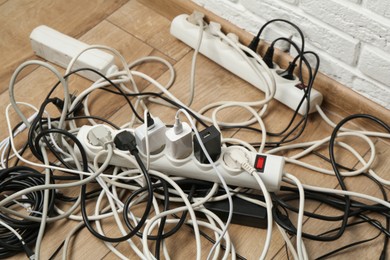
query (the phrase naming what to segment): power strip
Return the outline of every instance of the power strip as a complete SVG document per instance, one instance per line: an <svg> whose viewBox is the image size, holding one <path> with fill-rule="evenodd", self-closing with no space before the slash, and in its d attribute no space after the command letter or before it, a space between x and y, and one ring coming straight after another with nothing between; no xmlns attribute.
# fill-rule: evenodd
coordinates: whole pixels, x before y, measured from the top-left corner
<svg viewBox="0 0 390 260"><path fill-rule="evenodd" d="M248 82L264 92L266 83L259 78L250 66L235 49L218 37L210 33L207 26L205 26L199 52L234 74ZM281 68L271 69L271 70L275 78L276 84L276 89L275 98L295 111L299 104L304 94L303 90L297 87L300 83L296 76L294 80L289 80L282 77L277 74L283 71L279 69ZM173 19L170 29L171 34L191 47L195 49L199 33L199 26L188 21L189 15L185 14L182 14ZM322 94L316 90L312 88L310 99L310 108L309 113L316 112L316 105L321 105L323 98ZM305 99L302 105L298 112L302 115L306 114L307 102ZM255 63L262 72L265 69L257 63Z"/></svg>
<svg viewBox="0 0 390 260"><path fill-rule="evenodd" d="M231 146L227 148L222 147L222 152L215 164L227 184L242 187L256 189L260 189L254 177L241 169L240 165L238 165L230 158L233 151L240 153L247 158L249 163L257 170L260 177L266 186L268 191L272 192L279 191L285 162L283 157L272 155L258 154L247 150L239 146ZM220 183L218 176L210 164L203 164L198 161L193 153L184 159L175 159L169 156L166 147L163 151L150 156L150 168L166 174L171 175L214 182ZM110 132L113 140L117 133L124 130L116 131L105 125L96 125L94 126L82 126L79 131L77 136L87 154L88 160L93 161L97 153L103 150L103 147L95 145L88 138L88 134L94 127L104 127ZM121 153L131 156L129 152L116 149L109 164L122 167L136 168L136 164L120 156ZM80 160L81 156L79 149L75 146L76 155ZM142 160L146 161L146 156L140 153ZM99 161L101 164L105 159L103 155Z"/></svg>
<svg viewBox="0 0 390 260"><path fill-rule="evenodd" d="M32 48L36 55L45 59L66 69L72 59L82 51L90 46L89 45L59 32L45 25L42 25L37 27L31 32L30 37ZM92 49L82 53L75 63L73 69L84 68L90 68L100 72L105 75L114 65L114 59L113 55L97 49ZM98 80L100 76L90 71L82 71L77 73L90 80L94 81Z"/></svg>

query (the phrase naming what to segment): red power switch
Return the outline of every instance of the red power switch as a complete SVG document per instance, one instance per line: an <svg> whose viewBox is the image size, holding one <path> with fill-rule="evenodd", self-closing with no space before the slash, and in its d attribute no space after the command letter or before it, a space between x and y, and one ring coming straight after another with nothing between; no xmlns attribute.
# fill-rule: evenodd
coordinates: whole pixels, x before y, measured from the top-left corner
<svg viewBox="0 0 390 260"><path fill-rule="evenodd" d="M261 155L257 155L255 161L255 166L254 164L255 169L259 172L264 172L266 161L267 156Z"/></svg>

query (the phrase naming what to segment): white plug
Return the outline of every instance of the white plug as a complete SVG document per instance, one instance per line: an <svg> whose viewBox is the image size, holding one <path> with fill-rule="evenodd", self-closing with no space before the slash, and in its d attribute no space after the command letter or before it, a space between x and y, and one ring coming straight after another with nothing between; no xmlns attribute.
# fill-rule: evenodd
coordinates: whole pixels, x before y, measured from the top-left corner
<svg viewBox="0 0 390 260"><path fill-rule="evenodd" d="M93 146L103 146L106 150L106 146L110 143L112 143L113 140L111 132L106 126L102 125L97 125L96 127L92 128L91 129L88 133L87 137L89 144L91 144Z"/></svg>
<svg viewBox="0 0 390 260"><path fill-rule="evenodd" d="M222 41L220 37L214 37L220 33L221 28L220 24L210 22L210 26L205 26L204 34L202 40L199 52L223 67L251 84L264 92L268 91L265 86L270 85L265 80L261 79L246 60L231 46ZM270 69L276 81L276 90L274 98L278 100L295 111L301 102L304 91L296 86L300 84L299 79L292 80L288 80L279 76L274 69ZM196 48L196 40L199 34L199 27L187 21L188 15L182 14L173 19L170 30L171 34L193 48ZM309 103L305 98L298 112L302 115L305 114L309 105L309 113L316 112L316 105L321 105L323 98L322 94L316 90L312 89ZM263 75L267 75L266 70L256 62L255 64ZM228 38L234 39L234 35Z"/></svg>
<svg viewBox="0 0 390 260"><path fill-rule="evenodd" d="M191 155L193 149L192 138L192 130L190 126L185 122L182 123L178 117L176 117L174 127L167 130L165 136L166 134L166 148L169 155L170 156L175 159L182 159L186 158Z"/></svg>
<svg viewBox="0 0 390 260"><path fill-rule="evenodd" d="M189 21L187 22L193 23L191 24L197 25L202 22L203 22L203 19L205 15L202 13L198 11L194 11L191 15L189 15L187 20Z"/></svg>
<svg viewBox="0 0 390 260"><path fill-rule="evenodd" d="M227 148L223 154L223 161L227 167L231 170L229 173L234 176L241 174L240 170L243 170L251 175L258 174L265 183L267 183L267 190L279 190L281 181L283 175L285 162L284 157L280 156L264 154L254 153L249 151L242 147L238 146L232 146Z"/></svg>
<svg viewBox="0 0 390 260"><path fill-rule="evenodd" d="M210 22L209 27L210 33L215 36L219 36L219 33L221 33L221 24L214 22Z"/></svg>
<svg viewBox="0 0 390 260"><path fill-rule="evenodd" d="M147 153L146 144L146 138L148 138L148 142L149 146L148 146L150 154L155 154L163 150L165 146L165 137L166 127L164 123L157 117L153 118L149 115L145 123L135 129L135 135L137 144L139 151L145 154Z"/></svg>

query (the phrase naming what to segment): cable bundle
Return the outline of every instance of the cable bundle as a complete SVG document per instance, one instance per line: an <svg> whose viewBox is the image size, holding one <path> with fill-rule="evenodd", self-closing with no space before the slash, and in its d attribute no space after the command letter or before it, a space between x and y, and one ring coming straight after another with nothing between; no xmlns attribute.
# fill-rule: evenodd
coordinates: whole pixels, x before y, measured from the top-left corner
<svg viewBox="0 0 390 260"><path fill-rule="evenodd" d="M116 243L123 243L141 259L170 258L166 241L186 226L192 229L194 237L197 260L202 256L201 235L214 243L208 254L208 259L245 259L237 253L229 235L228 229L233 213L232 195L267 209L267 233L260 257L264 259L267 255L271 242L274 222L285 241L287 247L295 259L309 259L303 240L335 241L351 226L365 224L372 225L385 235L384 246L380 257L385 258L389 232L389 205L384 188L390 182L378 176L372 168L375 155L375 145L368 136L390 137L387 133L356 131L343 128L344 123L359 117L375 121L390 133L390 128L380 120L368 115L350 116L336 125L328 119L319 106L317 110L327 123L334 127L332 135L323 139L302 143L297 142L308 123L309 110L299 119L298 112L304 100L310 101L310 94L319 66L319 58L315 53L305 50L303 34L296 26L285 20L277 19L265 24L249 48L233 40L202 20L196 20L200 29L198 43L193 58L190 81L190 98L186 103L169 92L175 81L175 73L171 64L159 57L146 57L128 64L116 50L103 46L91 46L83 51L98 48L114 53L119 59L123 68L106 75L88 68L72 69L74 63L82 53L73 58L63 76L52 66L41 61L29 61L22 64L12 76L9 90L11 103L6 110L9 137L0 143L2 153L0 176L0 228L2 232L0 244L0 257L7 257L23 250L30 257L40 258L41 243L47 225L55 221L66 219L80 222L75 228L69 232L62 245L53 253L53 257L63 248L63 257L67 259L72 237L83 228L87 228L92 235L99 239L119 258L126 259L128 254L115 247ZM302 184L294 175L286 172L282 180L288 185L282 187L283 193L270 193L257 172L246 158L236 154L233 160L258 183L258 192L227 185L203 143L196 124L206 128L211 124L218 130L236 128L249 130L259 134L259 142L251 143L235 138L221 137L223 148L235 143L254 153L281 154L285 151L300 151L286 158L286 162L321 173L336 176L342 190L329 189ZM147 130L150 126L148 106L151 102L176 109L176 125L181 115L187 119L206 159L218 177L220 184L180 178L150 167L150 161L153 155L146 144L145 161L141 157L134 136L136 127L143 124ZM246 102L220 101L209 104L197 111L192 108L195 91L195 79L196 57L202 41L202 32L206 27L222 40L233 47L251 66L261 80L267 83L264 99ZM267 132L263 119L267 114L268 105L275 93L275 80L268 67L272 65L272 55L275 42L284 40L290 43L299 54L282 74L289 78L297 65L299 79L303 88L302 100L285 128L275 133ZM50 70L57 76L58 80L39 107L16 101L14 87L18 74L29 65L40 65ZM92 93L97 92L101 95L115 95L121 97L131 112L125 124L121 125L91 113ZM274 22L286 22L298 30L301 37L301 47L289 39L281 38L275 40L263 59L255 52L264 27ZM360 175L365 174L376 183L383 193L383 199L348 191L343 181L343 177ZM78 94L71 94L69 87L69 77L80 70L89 70L99 75L100 79ZM165 86L134 68L145 62L159 62L165 64L170 74L169 82ZM303 216L330 221L341 221L340 227L322 234L310 234L303 231ZM335 217L325 216L305 211L305 202L308 198L326 204L344 213ZM218 119L219 112L232 107L244 108L252 117L248 120L236 123L222 121ZM335 160L334 146L347 150L361 162L362 168L351 170ZM94 157L90 156L78 138L82 126L87 124L94 126L91 139L99 150ZM370 155L367 161L350 145L336 138L343 136L352 136L360 138L370 146ZM224 223L216 214L206 208L205 202L228 200L229 210L227 219ZM303 161L304 156L315 154L332 164L332 171ZM148 81L157 91L142 92L137 86L135 77ZM28 131L28 139L20 148L15 143L15 138L24 131ZM117 232L106 232L104 219L114 221ZM9 115L11 108L19 115L21 122L13 125ZM385 217L386 226L369 216L372 211ZM128 166L116 166L112 162L114 155L128 162ZM323 146L329 146L329 159L316 151ZM324 258L350 247L367 242L358 242L322 256ZM371 204L356 201L352 196L364 198L375 202ZM308 60L307 55L315 56L316 62L313 70ZM297 223L292 223L288 214L298 214ZM28 118L22 111L21 106L33 111ZM114 129L121 133L113 137L108 129ZM308 73L307 83L303 79L304 66ZM296 236L296 247L292 244L289 236ZM251 195L261 191L263 200ZM29 151L35 158L30 160L24 155ZM62 96L53 96L59 88L63 91ZM290 205L290 201L298 201L298 207ZM35 254L28 248L35 243ZM353 217L359 217L360 221L350 222ZM199 212L204 215L206 219L198 219ZM261 72L256 65L264 67L265 73ZM214 238L203 231L210 230ZM22 163L38 169L21 166ZM211 110L211 116L204 115Z"/></svg>

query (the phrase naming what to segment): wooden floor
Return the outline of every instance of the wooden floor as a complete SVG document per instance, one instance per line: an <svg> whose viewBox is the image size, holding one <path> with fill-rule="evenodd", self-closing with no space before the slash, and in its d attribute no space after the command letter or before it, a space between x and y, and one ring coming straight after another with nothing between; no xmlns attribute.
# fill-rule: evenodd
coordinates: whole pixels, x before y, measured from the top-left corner
<svg viewBox="0 0 390 260"><path fill-rule="evenodd" d="M182 100L188 100L189 75L193 50L169 35L170 21L134 0L122 0L108 1L98 0L90 1L70 0L66 1L0 0L0 103L0 122L4 122L5 117L3 112L8 102L8 84L13 71L24 61L37 58L32 52L29 41L29 35L33 28L41 24L45 24L64 33L91 44L104 44L119 50L129 62L142 57L152 55L163 57L173 64L177 73L177 80L171 92ZM263 96L248 84L224 70L203 56L199 56L197 65L196 90L194 109L198 109L211 102L221 100L249 100L258 99ZM38 107L48 90L56 81L52 75L42 68L29 67L19 76L16 91L17 100L31 103ZM237 252L249 260L259 258L267 231L258 229L232 225L229 230ZM74 239L70 249L70 259L116 259L115 255L100 241L83 228ZM350 229L340 240L329 243L322 243L305 240L306 246L311 259L346 244L374 236L378 231L365 225ZM92 113L109 119L118 124L126 122L132 113L121 98L94 95L95 100L92 105ZM42 259L48 259L54 252L77 222L66 220L49 225L43 241ZM195 245L191 229L184 228L167 242L173 259L193 259L195 254ZM297 166L287 165L287 171L298 177L303 183L332 188L339 187L336 178L307 170ZM334 259L375 259L379 257L383 239L381 238L336 255ZM267 129L274 131L283 128L292 112L278 102L273 102L265 119ZM312 115L306 130L300 141L316 140L330 135L332 129L317 115ZM376 172L385 178L389 168L390 145L387 140L374 139L378 153L375 164ZM378 188L364 177L346 178L348 189L381 197ZM283 239L275 228L271 245L267 258L287 259ZM169 81L169 74L165 66L156 63L141 66L140 70L144 71L162 83ZM304 231L314 233L330 229L329 222L320 222L305 218ZM175 111L150 105L152 115L159 116L165 122L172 123ZM317 203L307 202L305 210L337 216L341 213ZM359 165L358 160L346 152L340 151L336 154L338 159L344 166L353 167ZM223 136L234 136L249 142L258 141L258 136L244 131L228 131ZM226 120L241 120L250 116L237 109L231 109L220 117ZM71 90L82 90L89 86L90 82L80 77L76 77L70 80ZM131 259L137 259L127 244L121 243L116 247ZM329 165L314 155L304 159L325 168L332 169ZM360 153L367 156L368 146L357 140L352 140ZM339 121L341 112L328 107L327 112L333 120ZM206 239L202 239L203 259L211 245ZM0 127L0 139L6 138L7 134L5 123ZM153 87L140 80L142 88L155 91ZM107 229L113 236L117 233L113 225ZM319 151L327 156L327 147ZM13 123L19 120L13 114ZM25 257L22 253L14 259ZM54 259L60 259L60 254Z"/></svg>

